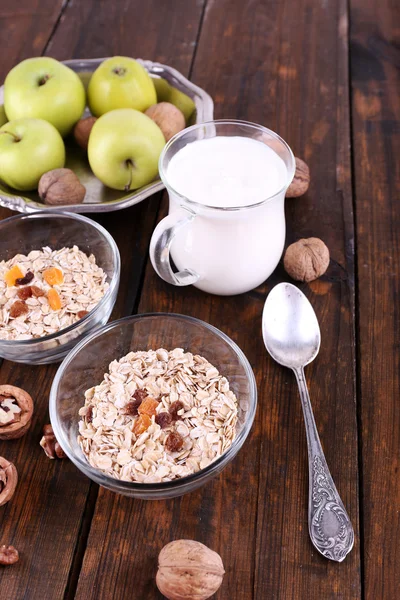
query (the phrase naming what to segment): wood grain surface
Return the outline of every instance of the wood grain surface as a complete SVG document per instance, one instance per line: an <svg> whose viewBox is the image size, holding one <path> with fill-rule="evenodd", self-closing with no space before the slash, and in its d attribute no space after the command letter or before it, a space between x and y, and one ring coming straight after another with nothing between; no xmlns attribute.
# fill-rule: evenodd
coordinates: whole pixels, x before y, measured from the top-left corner
<svg viewBox="0 0 400 600"><path fill-rule="evenodd" d="M293 376L268 360L262 343L260 321L263 303L271 285L281 280L282 273L260 288L242 296L227 298L206 295L193 288L173 288L159 280L148 264L138 312L169 311L193 315L219 327L241 346L254 368L259 386L259 409L252 436L232 465L212 484L182 499L154 504L119 498L101 489L77 593L78 598L109 598L111 584L105 574L113 570L114 597L123 598L126 589L135 586L139 598L159 598L154 583L148 575L156 569L154 558L165 543L178 537L199 539L222 554L227 570L226 582L215 598L305 598L310 591L310 572L314 574L312 597L337 598L343 589L348 599L360 598L359 547L339 569L319 556L313 549L307 535L307 454L301 409ZM297 14L293 3L254 2L250 4L229 1L207 4L193 71L193 81L207 88L215 100L215 115L249 119L276 129L309 163L315 176L308 196L287 205L291 238L314 234L326 238L335 262L324 280L305 290L321 318L324 340L321 354L309 371L316 416L332 470L356 528L358 516L356 407L355 403L352 299L354 281L352 247L352 207L350 186L349 109L347 91L345 4L339 13L333 4L330 12L314 10L307 37L299 39L299 46L311 56L316 52L321 29L325 35L325 43L337 53L304 66L301 56L283 58L298 26L298 19L306 7L299 5ZM339 65L334 78L326 67L331 60ZM298 79L306 82L307 103L302 96ZM285 27L273 32L273 22L285 23ZM127 569L126 554L136 567ZM124 548L116 560L114 548ZM136 541L143 537L149 540L144 546ZM321 87L324 91L324 103L319 102ZM264 60L264 56L275 56L281 59ZM103 552L98 561L98 546ZM323 148L323 165L319 158Z"/></svg>
<svg viewBox="0 0 400 600"><path fill-rule="evenodd" d="M400 169L399 165L400 147L400 70L399 36L400 4L386 0L353 0L351 7L352 26L351 51L353 141L357 233L358 277L358 322L359 334L358 357L360 404L361 477L362 487L365 600L379 599L392 600L400 597L400 551L397 543L400 533L400 406L399 402L400 372L399 338L400 334Z"/></svg>
<svg viewBox="0 0 400 600"><path fill-rule="evenodd" d="M303 198L286 201L287 244L301 237L320 236L332 252L329 271L318 281L300 286L315 307L323 335L320 355L306 370L316 421L332 474L355 527L356 539L353 551L340 566L321 558L309 541L307 525L308 468L306 443L300 403L293 375L268 358L261 338L261 316L264 300L274 284L287 279L281 265L264 285L240 297L216 297L191 288L173 288L157 278L148 260L148 245L155 223L167 213L167 197L159 194L130 209L95 217L116 238L122 261L120 290L112 319L137 312L164 311L192 315L217 326L236 341L250 360L257 379L259 402L254 428L240 453L221 475L199 490L176 500L148 502L118 496L91 483L68 461L49 461L39 446L42 425L48 421L48 395L57 366L31 367L2 361L0 382L23 386L36 400L32 427L23 439L0 443L0 454L16 463L20 478L15 498L0 509L0 544L14 544L22 553L19 564L0 570L0 597L9 600L127 600L161 600L154 581L158 554L164 543L182 537L197 539L220 553L227 573L215 600L396 600L400 595L400 560L397 548L400 500L398 468L400 446L398 310L399 290L399 137L398 6L388 0L280 0L146 0L52 0L3 0L0 4L0 34L3 44L0 79L19 61L29 56L46 54L61 60L122 54L155 60L176 68L210 93L215 102L215 116L238 118L258 122L278 132L311 168L311 187ZM1 219L12 213L0 208Z"/></svg>

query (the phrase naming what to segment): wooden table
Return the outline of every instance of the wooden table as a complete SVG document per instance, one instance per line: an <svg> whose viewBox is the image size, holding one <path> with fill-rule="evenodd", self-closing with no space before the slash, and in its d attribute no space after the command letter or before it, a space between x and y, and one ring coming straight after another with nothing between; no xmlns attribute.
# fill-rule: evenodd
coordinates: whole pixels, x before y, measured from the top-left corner
<svg viewBox="0 0 400 600"><path fill-rule="evenodd" d="M211 296L190 288L175 289L158 279L149 263L147 250L152 230L166 210L166 199L159 194L121 213L110 213L97 219L114 235L122 255L121 286L113 318L139 312L170 311L192 315L210 322L231 336L249 357L258 381L259 405L253 431L238 457L218 478L200 490L174 501L156 502L137 501L113 494L92 484L68 461L49 461L39 446L42 427L48 420L48 394L57 366L33 367L3 362L0 369L0 383L11 383L27 389L35 399L36 409L31 430L21 440L0 443L0 454L15 462L21 478L14 499L0 510L0 543L16 545L22 555L19 564L0 570L0 597L7 600L74 599L108 600L161 598L154 584L157 553L166 542L183 537L199 540L221 553L227 570L222 589L214 597L220 600L317 600L336 599L395 600L400 598L400 475L399 471L400 445L400 331L399 74L399 3L389 0L160 0L3 0L0 5L1 79L19 60L42 53L61 59L121 54L152 59L172 65L213 95L216 117L230 117L259 122L278 132L310 166L313 180L306 196L287 202L288 241L311 236L323 237L331 252L331 266L325 276L309 285L301 285L319 316L323 339L319 357L307 370L315 415L331 471L356 529L355 549L341 565L325 560L312 548L307 531L307 450L300 403L293 374L271 362L264 349L260 328L263 303L272 286L286 277L281 267L262 287L244 295L228 298ZM2 219L12 213L1 209Z"/></svg>

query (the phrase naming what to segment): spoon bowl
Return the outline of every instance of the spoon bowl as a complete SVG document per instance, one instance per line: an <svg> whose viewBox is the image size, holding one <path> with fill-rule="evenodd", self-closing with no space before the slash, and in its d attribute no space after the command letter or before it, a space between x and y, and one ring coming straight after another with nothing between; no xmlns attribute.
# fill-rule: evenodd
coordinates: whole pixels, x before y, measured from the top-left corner
<svg viewBox="0 0 400 600"><path fill-rule="evenodd" d="M268 296L264 306L262 321L262 330L264 343L269 353L275 361L284 366L293 369L305 366L314 360L319 351L321 338L319 324L313 308L303 293L296 287L289 283L283 283L274 287Z"/></svg>

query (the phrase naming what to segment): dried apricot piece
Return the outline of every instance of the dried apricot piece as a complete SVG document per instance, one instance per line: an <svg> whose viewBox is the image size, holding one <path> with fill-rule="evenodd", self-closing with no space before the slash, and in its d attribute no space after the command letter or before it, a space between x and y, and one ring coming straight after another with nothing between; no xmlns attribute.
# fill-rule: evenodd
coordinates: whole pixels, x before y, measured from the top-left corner
<svg viewBox="0 0 400 600"><path fill-rule="evenodd" d="M137 436L138 436L145 432L151 424L151 418L146 414L141 414L136 421L133 428L133 433Z"/></svg>
<svg viewBox="0 0 400 600"><path fill-rule="evenodd" d="M145 414L151 417L152 416L156 414L156 409L159 403L158 401L150 397L146 397L141 403L138 409L139 414Z"/></svg>
<svg viewBox="0 0 400 600"><path fill-rule="evenodd" d="M55 289L51 288L48 292L48 300L51 308L56 311L61 309L62 307L61 299L58 293Z"/></svg>
<svg viewBox="0 0 400 600"><path fill-rule="evenodd" d="M8 287L12 287L16 284L16 280L24 277L24 275L18 265L14 265L10 270L6 272L5 276L5 280L7 284Z"/></svg>
<svg viewBox="0 0 400 600"><path fill-rule="evenodd" d="M43 272L43 277L48 284L52 286L56 285L60 285L63 283L64 279L62 271L56 267L52 267L47 269Z"/></svg>

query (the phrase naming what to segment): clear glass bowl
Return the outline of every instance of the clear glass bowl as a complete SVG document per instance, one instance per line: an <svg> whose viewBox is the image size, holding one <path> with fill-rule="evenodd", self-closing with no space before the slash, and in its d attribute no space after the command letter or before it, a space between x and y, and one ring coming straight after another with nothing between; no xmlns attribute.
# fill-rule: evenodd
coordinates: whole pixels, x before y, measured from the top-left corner
<svg viewBox="0 0 400 600"><path fill-rule="evenodd" d="M249 362L238 346L226 335L211 325L191 317L175 314L153 313L124 318L112 323L89 335L73 349L60 366L53 383L50 395L50 418L56 437L66 454L81 471L95 482L115 492L143 499L160 499L176 497L192 491L201 486L223 470L239 451L248 435L254 419L257 402L257 392L255 378ZM77 442L79 416L78 411L84 403L84 391L101 382L110 362L121 357L132 351L162 348L170 350L180 347L187 351L204 356L226 377L239 402L239 414L236 437L228 450L213 463L192 475L168 482L147 484L122 481L108 476L88 463Z"/></svg>
<svg viewBox="0 0 400 600"><path fill-rule="evenodd" d="M54 249L60 249L65 246L70 247L75 244L88 255L93 253L97 262L108 276L109 288L99 303L90 313L74 324L50 335L30 340L0 340L0 357L13 361L30 364L42 364L60 361L71 349L79 341L91 331L107 323L116 300L120 276L120 255L114 239L103 227L86 217L62 211L48 211L11 217L0 222L0 260L8 260L19 253L24 254L48 246Z"/></svg>

